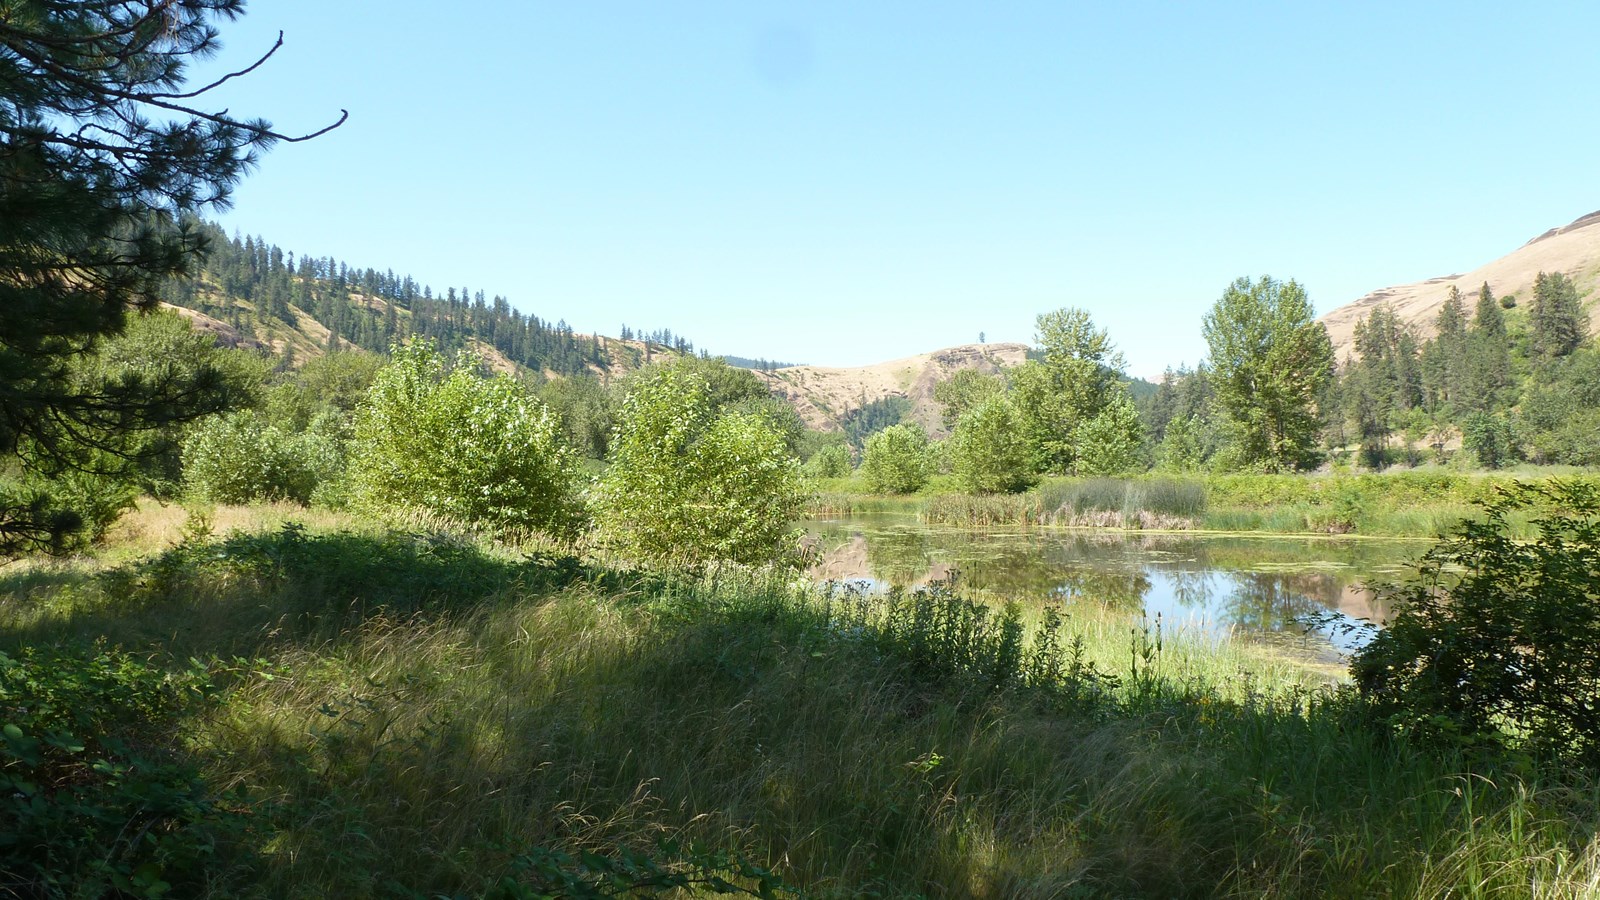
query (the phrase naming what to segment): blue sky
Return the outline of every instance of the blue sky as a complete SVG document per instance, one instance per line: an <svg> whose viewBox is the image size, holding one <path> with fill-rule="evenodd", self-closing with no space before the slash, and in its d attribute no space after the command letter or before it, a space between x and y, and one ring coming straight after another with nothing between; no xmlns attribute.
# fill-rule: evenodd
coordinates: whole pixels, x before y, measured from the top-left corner
<svg viewBox="0 0 1600 900"><path fill-rule="evenodd" d="M1234 277L1264 274L1301 280L1322 312L1383 286L1471 269L1600 206L1594 36L1600 33L1600 4L1380 3L592 3L255 0L245 18L224 28L225 52L195 76L246 63L283 29L286 47L266 66L217 94L217 103L292 131L314 130L349 108L347 125L315 142L277 147L238 188L224 226L306 252L507 297L520 309L588 331L668 327L710 351L832 365L860 365L977 339L1030 341L1035 314L1063 306L1086 307L1143 376L1204 357L1200 318Z"/></svg>

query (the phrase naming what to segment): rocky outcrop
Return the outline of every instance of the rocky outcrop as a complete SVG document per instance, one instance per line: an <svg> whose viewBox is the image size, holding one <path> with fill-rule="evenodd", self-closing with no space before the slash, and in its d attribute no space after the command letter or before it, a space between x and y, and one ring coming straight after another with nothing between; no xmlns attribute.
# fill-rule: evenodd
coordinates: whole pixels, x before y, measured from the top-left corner
<svg viewBox="0 0 1600 900"><path fill-rule="evenodd" d="M966 344L869 366L843 367L795 366L757 374L765 379L773 392L793 405L809 428L838 431L848 414L868 404L896 395L911 401L910 418L936 436L942 435L941 408L933 398L934 387L958 371L968 369L990 372L1021 364L1026 358L1027 345L1016 343Z"/></svg>

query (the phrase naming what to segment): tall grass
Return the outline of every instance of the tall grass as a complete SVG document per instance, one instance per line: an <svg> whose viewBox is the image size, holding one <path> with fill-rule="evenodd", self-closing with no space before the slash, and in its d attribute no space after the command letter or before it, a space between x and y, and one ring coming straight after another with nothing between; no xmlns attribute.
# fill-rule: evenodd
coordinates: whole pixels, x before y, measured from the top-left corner
<svg viewBox="0 0 1600 900"><path fill-rule="evenodd" d="M818 897L1305 896L1589 896L1595 887L1600 788L1593 774L1411 746L1368 719L1347 692L1239 646L1183 637L1082 605L989 610L941 588L921 593L823 594L774 574L727 571L693 582L615 570L588 561L424 535L280 530L204 539L97 574L90 562L30 580L0 572L0 646L108 641L176 669L209 657L224 702L196 707L178 732L210 784L246 791L251 833L215 848L218 897L516 896L506 885L537 887L548 853L658 852L662 838L725 849Z"/></svg>
<svg viewBox="0 0 1600 900"><path fill-rule="evenodd" d="M950 494L904 499L930 523L977 527L1041 525L1157 529L1201 528L1219 531L1250 531L1428 537L1444 533L1461 520L1477 513L1479 504L1516 479L1509 475L1467 474L1430 470L1371 474L1200 475L1177 478L1146 476L1131 478L1050 479L1026 494L987 496ZM830 497L830 508L847 515L859 498L839 493ZM1525 538L1533 534L1525 515L1510 521L1512 535Z"/></svg>
<svg viewBox="0 0 1600 900"><path fill-rule="evenodd" d="M905 513L917 511L922 502L920 498L913 496L889 496L832 492L819 492L813 496L806 506L806 515L813 517L829 517L879 513Z"/></svg>
<svg viewBox="0 0 1600 900"><path fill-rule="evenodd" d="M1057 524L1061 525L1123 528L1172 529L1194 527L1206 510L1206 488L1200 482L1161 478L1151 479L1092 478L1050 481L1025 494L981 496L951 495L929 498L922 507L923 520L941 524L977 526Z"/></svg>
<svg viewBox="0 0 1600 900"><path fill-rule="evenodd" d="M997 495L972 495L950 494L932 497L922 504L920 514L922 520L929 523L980 527L1044 524L1047 520L1047 509L1036 494Z"/></svg>

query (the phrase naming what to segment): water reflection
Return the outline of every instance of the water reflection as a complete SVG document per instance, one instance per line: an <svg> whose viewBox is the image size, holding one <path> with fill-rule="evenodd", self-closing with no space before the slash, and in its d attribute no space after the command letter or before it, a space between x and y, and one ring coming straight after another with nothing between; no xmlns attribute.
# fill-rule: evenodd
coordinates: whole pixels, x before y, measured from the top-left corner
<svg viewBox="0 0 1600 900"><path fill-rule="evenodd" d="M876 585L912 588L952 577L967 595L1003 599L1055 596L1163 617L1166 626L1265 639L1305 638L1310 620L1323 621L1312 637L1323 648L1349 652L1365 638L1345 627L1363 621L1381 621L1386 614L1363 584L1395 577L1423 548L1417 543L1281 537L1204 536L1050 530L973 530L926 526L907 516L877 515L807 523L820 557L812 573L822 579L869 581Z"/></svg>

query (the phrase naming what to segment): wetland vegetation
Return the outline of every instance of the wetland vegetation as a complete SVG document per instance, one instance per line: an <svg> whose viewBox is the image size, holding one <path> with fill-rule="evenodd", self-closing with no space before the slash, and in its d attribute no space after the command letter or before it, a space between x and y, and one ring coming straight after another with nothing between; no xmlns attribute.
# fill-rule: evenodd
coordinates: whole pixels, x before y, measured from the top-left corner
<svg viewBox="0 0 1600 900"><path fill-rule="evenodd" d="M590 896L696 882L775 896L1586 896L1600 876L1594 832L1600 789L1594 771L1545 746L1396 726L1333 672L1264 647L1131 623L1116 586L1087 580L1074 589L1103 603L1064 603L1045 593L1025 607L996 601L1010 586L989 584L979 605L946 584L881 592L811 587L780 570L734 569L665 575L539 543L508 544L441 530L392 530L332 514L299 526L290 507L213 510L233 531L150 504L118 527L111 556L15 566L3 573L8 800L10 884L46 892L256 896ZM1214 564L1256 555L1228 544L1210 551ZM1363 563L1365 542L1337 561Z"/></svg>
<svg viewBox="0 0 1600 900"><path fill-rule="evenodd" d="M1042 313L1030 358L1007 371L960 373L937 386L943 429L906 422L910 401L864 399L834 434L814 430L756 374L701 356L666 328L607 344L475 295L302 257L201 223L264 148L307 138L187 104L260 63L183 94L185 61L207 55L239 0L22 2L0 13L0 765L0 894L18 897L578 898L712 894L776 897L1591 897L1600 892L1600 483L1585 474L1522 480L1482 473L1518 463L1594 464L1596 361L1570 280L1541 273L1526 317L1483 288L1472 324L1454 293L1427 343L1376 308L1342 371L1300 285L1267 278L1234 281L1201 322L1213 358L1151 386L1130 380L1109 336L1076 307ZM1219 533L1316 532L1292 539ZM1401 546L1376 536L1438 536Z"/></svg>

